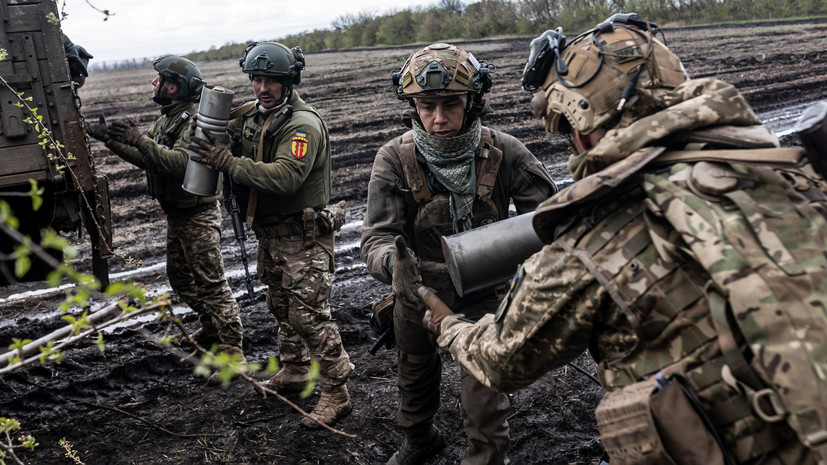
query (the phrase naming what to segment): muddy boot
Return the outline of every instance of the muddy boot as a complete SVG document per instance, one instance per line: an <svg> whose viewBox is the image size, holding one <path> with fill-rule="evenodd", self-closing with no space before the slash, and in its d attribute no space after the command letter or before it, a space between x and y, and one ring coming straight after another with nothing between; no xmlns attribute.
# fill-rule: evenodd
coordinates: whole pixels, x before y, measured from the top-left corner
<svg viewBox="0 0 827 465"><path fill-rule="evenodd" d="M325 424L330 425L337 420L346 416L351 412L352 406L346 384L336 386L322 386L322 391L319 402L309 416L314 419ZM301 424L305 427L311 429L318 429L322 426L306 417L301 420Z"/></svg>
<svg viewBox="0 0 827 465"><path fill-rule="evenodd" d="M435 456L443 449L445 445L444 441L441 437L437 428L432 426L428 434L424 439L416 440L410 436L406 436L399 450L390 459L386 465L420 465L425 464L427 460Z"/></svg>
<svg viewBox="0 0 827 465"><path fill-rule="evenodd" d="M224 344L218 344L218 352L224 353L231 356L240 356L241 360L240 365L246 368L247 362L241 347L232 345ZM218 385L222 383L219 370L217 370L211 374L207 381L209 385Z"/></svg>
<svg viewBox="0 0 827 465"><path fill-rule="evenodd" d="M299 365L290 363L284 365L280 371L279 371L266 382L264 386L281 394L300 392L304 390L307 383L307 375L309 371L309 366L305 365Z"/></svg>
<svg viewBox="0 0 827 465"><path fill-rule="evenodd" d="M191 334L192 339L197 343L203 348L207 350L211 349L212 345L219 343L219 336L217 330L214 328L205 327L203 324L202 327L197 330Z"/></svg>

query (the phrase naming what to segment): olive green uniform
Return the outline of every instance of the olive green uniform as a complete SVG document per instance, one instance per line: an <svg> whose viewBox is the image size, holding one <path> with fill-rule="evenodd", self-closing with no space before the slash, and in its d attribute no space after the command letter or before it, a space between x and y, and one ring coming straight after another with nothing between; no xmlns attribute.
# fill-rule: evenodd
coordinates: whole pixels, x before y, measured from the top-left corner
<svg viewBox="0 0 827 465"><path fill-rule="evenodd" d="M489 288L460 298L455 292L445 266L439 237L454 234L447 190L430 182L430 198L416 199L411 185L428 178L424 157L415 151L416 169L402 161L413 159L415 147L411 131L381 147L374 161L368 191L367 209L362 230L361 256L372 276L385 283L392 283L391 255L395 236L402 235L419 258L423 284L437 290L440 297L469 318L478 318L495 309L501 296L496 288ZM472 226L476 227L508 218L511 200L519 213L528 212L556 192L556 187L542 164L516 139L504 133L483 127L481 139L475 157L478 185L472 212ZM407 435L414 438L428 434L440 402L441 361L433 335L422 326L423 305L412 307L396 298L394 310L395 343L398 349L398 386L401 396L397 422ZM461 375L461 405L465 427L470 442L462 464L488 464L505 463L509 446L507 418L510 406L507 397L491 391L463 371ZM413 182L405 173L406 169L425 175Z"/></svg>
<svg viewBox="0 0 827 465"><path fill-rule="evenodd" d="M233 140L233 154L237 157L228 174L238 185L238 194L242 211L247 210L252 187L257 197L252 226L259 242L258 267L262 282L268 285L267 304L279 324L278 346L281 363L308 366L312 356L321 364L321 382L330 386L344 385L352 369L348 355L343 346L329 303L332 281L334 232L320 221L317 214L329 203L331 188L331 155L327 127L314 108L304 102L294 90L286 104L293 107L292 117L276 132L263 142L262 153L257 153L266 116L254 107L228 124L228 132Z"/></svg>
<svg viewBox="0 0 827 465"><path fill-rule="evenodd" d="M535 230L547 245L523 264L516 283L496 315L470 326L449 315L442 323L439 344L448 347L463 366L487 385L504 393L518 390L589 349L598 363L600 379L608 395L634 383L654 379L657 372L682 376L722 435L736 463L794 464L814 462L813 457L781 422L769 423L756 416L748 396L738 388L729 370L739 374L726 356L714 310L717 295L708 271L689 253L692 237L679 234L664 219L664 205L681 203L663 190L665 202L656 206L651 193L658 183L690 186L697 198L719 203L733 186L717 167L730 166L756 192L774 192L789 181L779 206L794 204L800 221L811 205L824 212L826 198L819 188L819 178L800 164L781 168L761 162L778 142L759 122L739 92L729 85L716 80L694 80L659 95L654 91L648 100L658 111L636 108L649 116L609 133L591 150L572 158L570 167L579 181L539 207L534 218ZM777 236L800 258L823 256L825 250L802 238L804 228L792 223ZM658 163L666 145L673 149L719 148L716 162ZM701 445L682 439L674 445L690 450L667 450L683 464ZM760 270L736 268L740 280ZM781 215L786 208L762 205L772 215ZM777 176L773 182L763 186L758 175ZM780 233L756 221L756 230ZM749 147L770 147L751 151L755 156L744 158ZM714 248L714 244L697 240L695 246ZM825 294L822 284L813 283L815 293ZM727 269L726 257L719 257L719 268ZM785 298L796 301L802 294L787 294ZM648 463L645 456L627 463ZM696 432L683 427L684 438ZM778 304L766 300L767 310ZM779 369L775 375L783 378L785 369ZM697 208L706 208L696 199Z"/></svg>
<svg viewBox="0 0 827 465"><path fill-rule="evenodd" d="M181 102L161 107L162 115L148 132L147 137L136 148L113 140L106 142L107 147L123 159L146 170L149 194L158 200L167 217L167 272L171 287L197 314L207 335L217 335L220 343L242 347L242 327L239 307L226 280L220 248L220 229L221 215L217 200L219 195L199 196L184 191L182 185L188 157L186 151L180 148L171 149L189 126L188 122L175 126L185 112L191 117L198 112L195 103ZM173 133L167 133L173 127Z"/></svg>

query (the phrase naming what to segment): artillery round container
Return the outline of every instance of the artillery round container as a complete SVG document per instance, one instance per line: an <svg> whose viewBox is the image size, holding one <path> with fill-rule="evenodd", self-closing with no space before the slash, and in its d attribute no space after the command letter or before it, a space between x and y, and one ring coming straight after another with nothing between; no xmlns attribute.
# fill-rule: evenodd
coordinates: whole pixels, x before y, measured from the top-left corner
<svg viewBox="0 0 827 465"><path fill-rule="evenodd" d="M201 96L196 123L195 137L206 139L203 131L208 130L215 139L224 142L227 138L227 130L234 92L220 87L204 87ZM182 187L186 191L196 195L209 196L217 194L218 190L218 183L220 172L207 165L194 161L203 157L190 150L189 157Z"/></svg>
<svg viewBox="0 0 827 465"><path fill-rule="evenodd" d="M451 280L458 294L462 296L505 282L512 278L521 263L544 246L535 232L532 223L534 212L530 212L450 236L441 237L442 249Z"/></svg>

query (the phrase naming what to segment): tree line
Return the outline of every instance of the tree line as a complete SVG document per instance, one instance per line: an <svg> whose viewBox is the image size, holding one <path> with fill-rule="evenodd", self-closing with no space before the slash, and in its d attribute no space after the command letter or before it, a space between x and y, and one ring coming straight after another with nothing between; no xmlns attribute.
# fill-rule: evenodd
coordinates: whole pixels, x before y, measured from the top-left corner
<svg viewBox="0 0 827 465"><path fill-rule="evenodd" d="M827 0L481 0L465 4L462 0L440 0L433 6L394 10L381 16L368 11L340 16L326 29L319 29L272 39L291 47L300 46L304 52L316 52L342 49L477 39L509 35L536 36L545 30L562 26L564 31L575 33L593 26L614 13L623 12L636 12L641 16L661 25L676 26L737 21L766 20L827 15ZM219 47L214 46L204 51L189 53L185 57L197 62L241 57L246 43L229 43ZM147 61L126 60L122 66L145 66Z"/></svg>

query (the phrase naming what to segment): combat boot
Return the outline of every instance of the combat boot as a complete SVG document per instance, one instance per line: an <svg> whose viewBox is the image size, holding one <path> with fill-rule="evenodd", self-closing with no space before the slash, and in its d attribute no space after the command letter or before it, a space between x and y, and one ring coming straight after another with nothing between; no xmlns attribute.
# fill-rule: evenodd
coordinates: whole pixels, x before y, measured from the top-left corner
<svg viewBox="0 0 827 465"><path fill-rule="evenodd" d="M217 330L214 328L208 328L203 325L197 330L191 334L191 338L204 349L210 350L213 344L219 343L219 336Z"/></svg>
<svg viewBox="0 0 827 465"><path fill-rule="evenodd" d="M406 436L400 448L390 459L386 465L421 465L425 464L427 460L438 454L445 446L444 440L441 437L437 428L432 426L427 437L419 441L413 440L410 436Z"/></svg>
<svg viewBox="0 0 827 465"><path fill-rule="evenodd" d="M264 385L264 386L281 394L300 392L304 390L307 384L307 375L309 371L309 366L305 365L299 365L291 363L287 363L273 376Z"/></svg>
<svg viewBox="0 0 827 465"><path fill-rule="evenodd" d="M322 391L319 402L309 416L314 419L327 425L331 425L337 420L346 416L352 411L352 406L346 383L338 386L322 386ZM301 424L306 428L317 429L321 428L321 425L306 417L301 420Z"/></svg>
<svg viewBox="0 0 827 465"><path fill-rule="evenodd" d="M230 356L240 356L241 359L240 363L241 367L247 367L247 362L245 356L241 347L233 345L225 344L218 344L218 352L226 354ZM209 385L217 385L221 384L220 370L217 370L211 374L207 381Z"/></svg>

